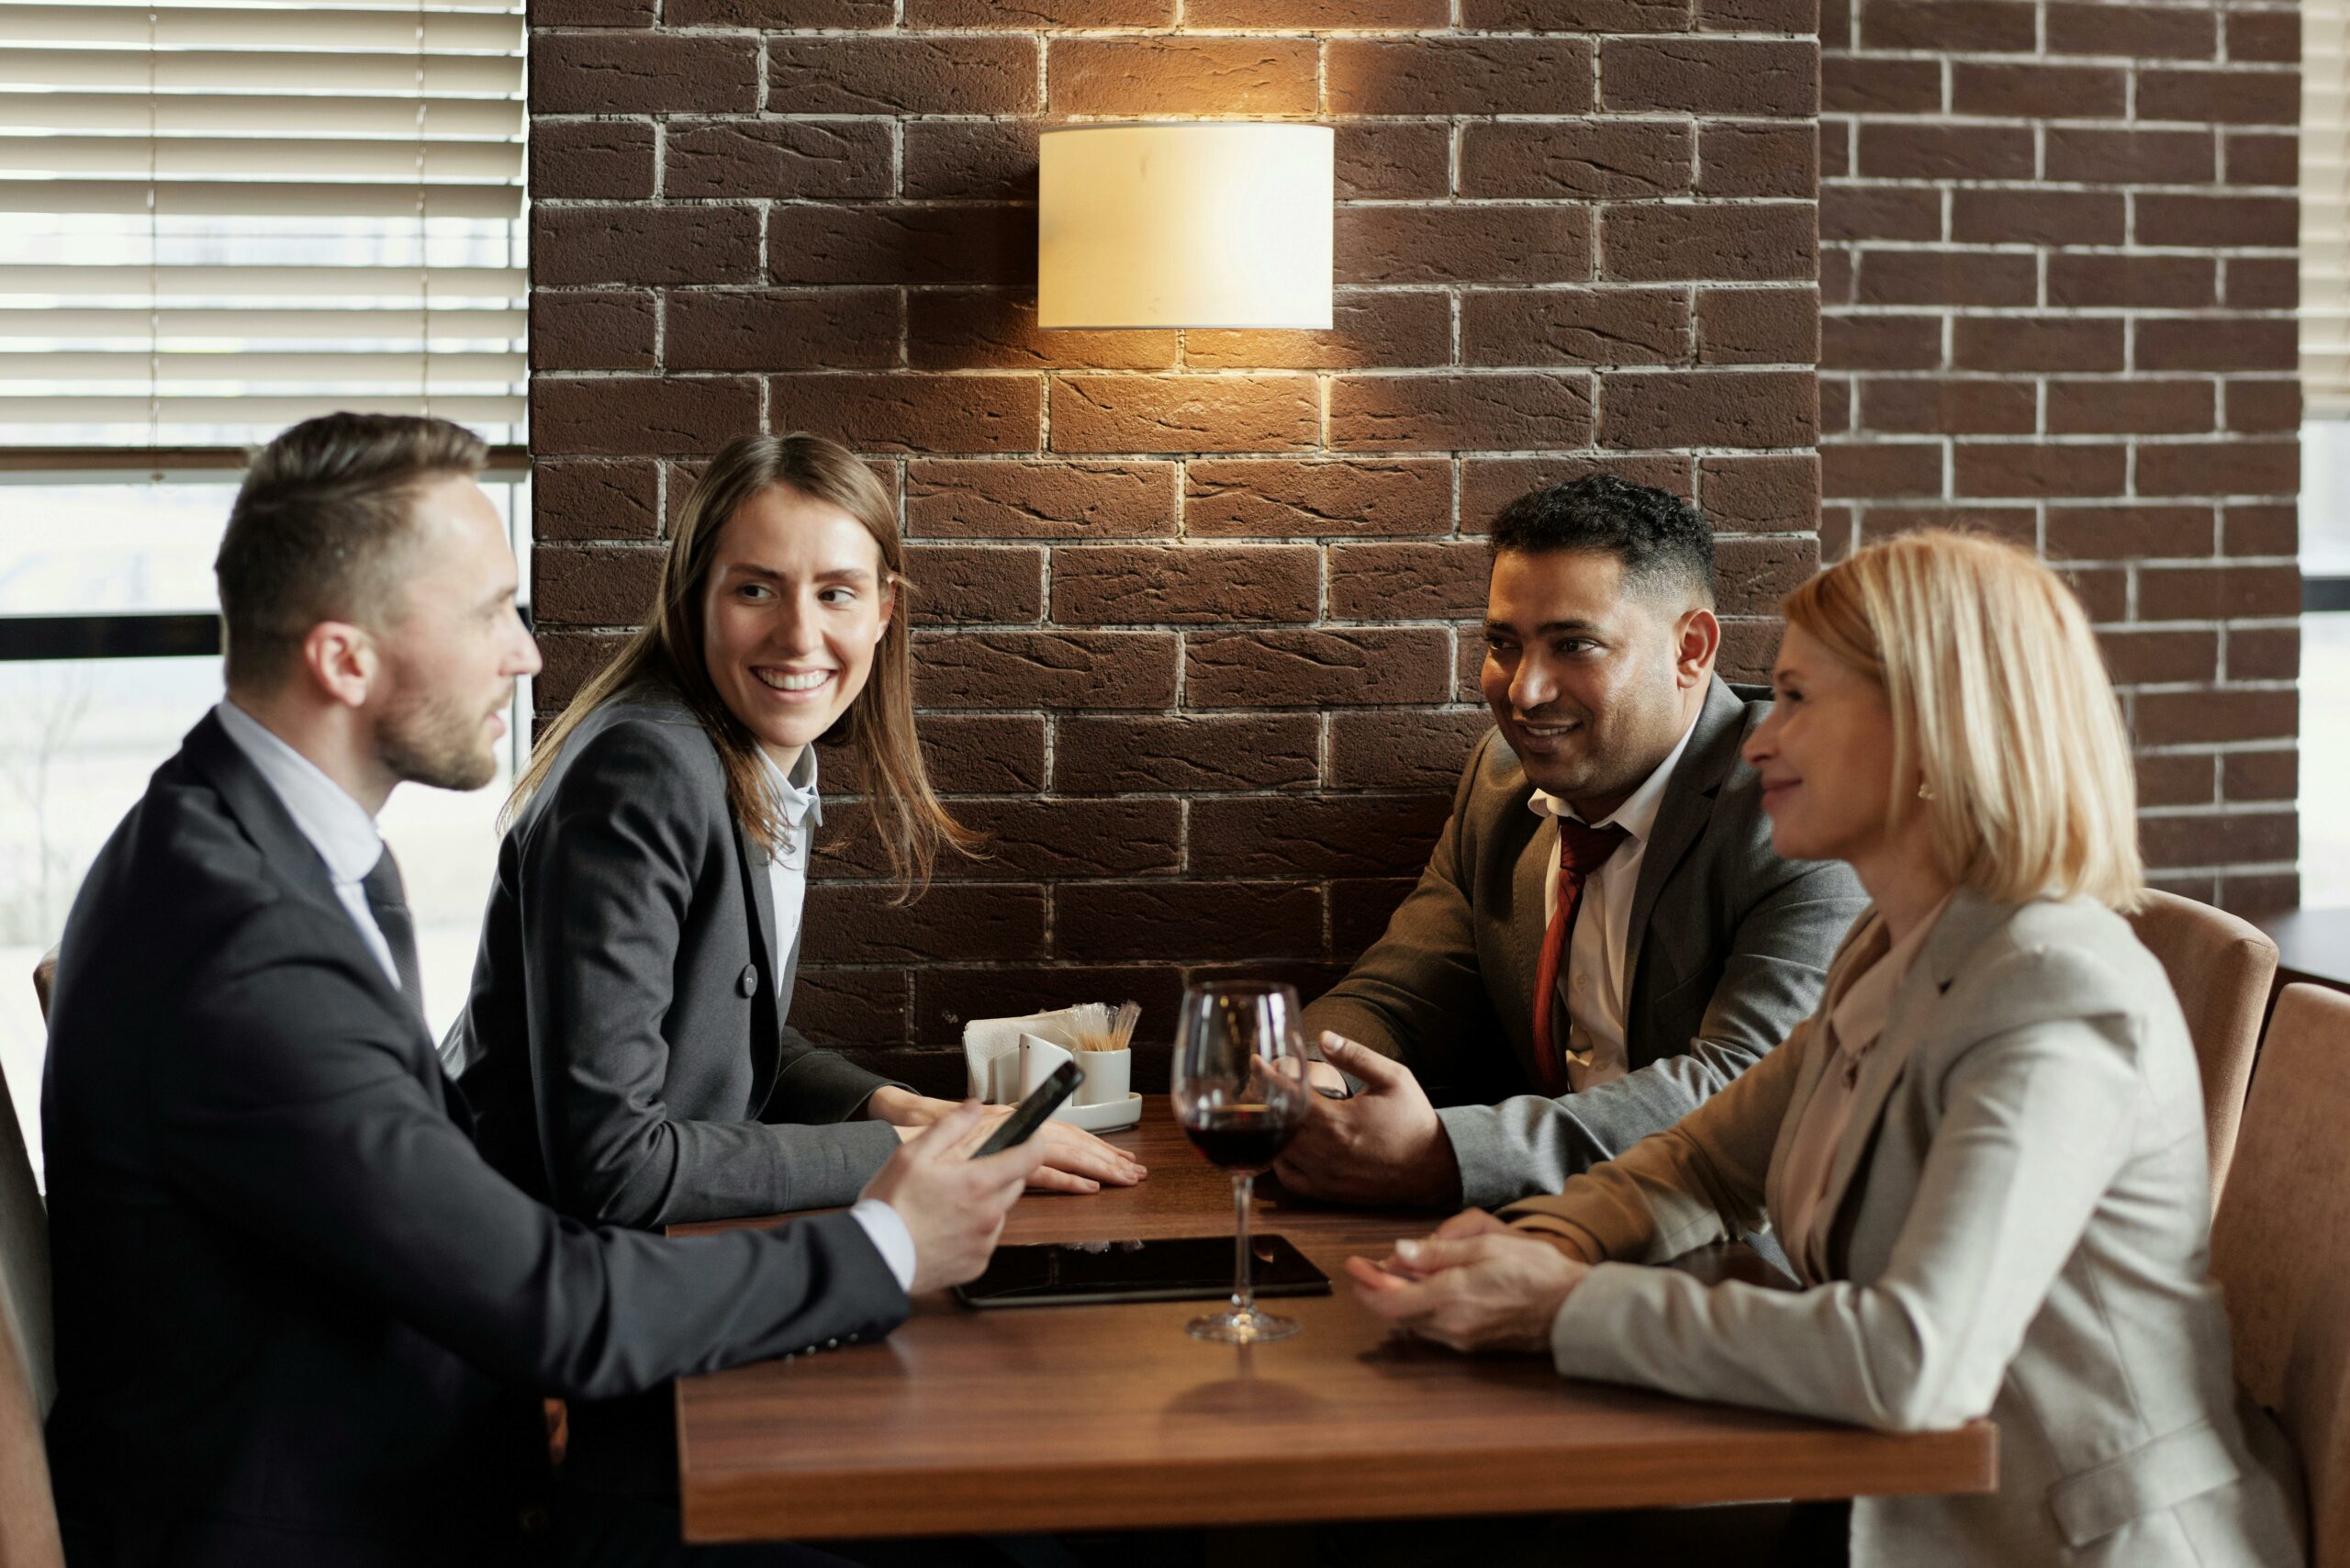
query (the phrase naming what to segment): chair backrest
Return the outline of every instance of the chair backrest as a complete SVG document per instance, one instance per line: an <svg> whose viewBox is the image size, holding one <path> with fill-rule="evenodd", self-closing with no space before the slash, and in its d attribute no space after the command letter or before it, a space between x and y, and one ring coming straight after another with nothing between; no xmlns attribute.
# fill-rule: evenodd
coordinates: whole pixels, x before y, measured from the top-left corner
<svg viewBox="0 0 2350 1568"><path fill-rule="evenodd" d="M62 1568L62 1555L46 1460L41 1424L54 1394L51 1327L45 1213L6 1080L0 1076L0 1562L14 1568Z"/></svg>
<svg viewBox="0 0 2350 1568"><path fill-rule="evenodd" d="M2145 906L2131 918L2138 938L2163 964L2184 1013L2199 1064L2213 1200L2216 1205L2228 1174L2263 1019L2278 960L2278 947L2265 933L2239 917L2179 895L2152 890Z"/></svg>
<svg viewBox="0 0 2350 1568"><path fill-rule="evenodd" d="M2232 1176L2212 1226L2212 1264L2227 1301L2238 1380L2255 1401L2276 1413L2299 1453L2310 1495L2313 1568L2350 1568L2350 995L2296 984L2284 990L2271 1022L2245 1114Z"/></svg>

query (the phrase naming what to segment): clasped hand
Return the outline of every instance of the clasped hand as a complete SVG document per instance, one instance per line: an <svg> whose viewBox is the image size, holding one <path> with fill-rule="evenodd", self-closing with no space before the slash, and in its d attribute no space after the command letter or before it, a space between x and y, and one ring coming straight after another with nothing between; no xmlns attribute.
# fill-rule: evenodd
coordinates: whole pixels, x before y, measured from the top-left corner
<svg viewBox="0 0 2350 1568"><path fill-rule="evenodd" d="M1371 1311L1407 1332L1461 1351L1548 1352L1553 1321L1565 1300L1590 1270L1565 1239L1513 1229L1484 1211L1471 1210L1449 1219L1428 1239L1399 1241L1391 1256L1379 1262L1354 1256L1346 1261L1359 1298Z"/></svg>

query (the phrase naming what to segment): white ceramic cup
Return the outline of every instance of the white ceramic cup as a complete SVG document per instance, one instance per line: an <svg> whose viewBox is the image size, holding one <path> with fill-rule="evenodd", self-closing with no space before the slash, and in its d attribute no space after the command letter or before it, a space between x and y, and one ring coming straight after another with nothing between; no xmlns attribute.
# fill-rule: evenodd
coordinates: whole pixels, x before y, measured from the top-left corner
<svg viewBox="0 0 2350 1568"><path fill-rule="evenodd" d="M1082 1078L1074 1095L1076 1104L1090 1105L1124 1103L1130 1095L1132 1050L1112 1051L1081 1050L1073 1054Z"/></svg>

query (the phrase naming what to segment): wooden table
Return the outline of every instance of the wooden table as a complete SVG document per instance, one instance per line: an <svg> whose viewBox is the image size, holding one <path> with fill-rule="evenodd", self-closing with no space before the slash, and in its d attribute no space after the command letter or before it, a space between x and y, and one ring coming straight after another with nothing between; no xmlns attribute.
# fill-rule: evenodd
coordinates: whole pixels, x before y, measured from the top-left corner
<svg viewBox="0 0 2350 1568"><path fill-rule="evenodd" d="M679 1381L677 1412L685 1537L690 1541L1113 1529L1566 1510L1763 1499L1988 1491L1996 1484L1996 1430L1982 1421L1953 1432L1895 1436L1563 1379L1535 1357L1470 1358L1387 1335L1344 1282L1343 1259L1429 1229L1431 1220L1313 1207L1277 1194L1257 1205L1261 1228L1285 1235L1337 1282L1333 1294L1270 1304L1304 1325L1291 1340L1245 1349L1193 1341L1181 1326L1209 1305L1178 1303L974 1312L929 1297L889 1342ZM1151 1168L1141 1187L1087 1197L1028 1195L1011 1215L1004 1240L1028 1242L1230 1234L1229 1179L1193 1153L1153 1096L1142 1126L1116 1137Z"/></svg>

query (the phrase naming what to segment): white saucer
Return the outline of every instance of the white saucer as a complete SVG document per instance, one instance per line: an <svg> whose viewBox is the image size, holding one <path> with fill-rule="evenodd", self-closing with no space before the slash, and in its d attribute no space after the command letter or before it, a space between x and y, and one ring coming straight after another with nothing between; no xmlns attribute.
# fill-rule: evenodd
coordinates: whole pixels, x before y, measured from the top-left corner
<svg viewBox="0 0 2350 1568"><path fill-rule="evenodd" d="M1055 1112L1051 1119L1067 1122L1089 1132L1101 1133L1126 1129L1138 1124L1142 1111L1142 1095L1136 1092L1123 1100L1091 1105L1066 1103Z"/></svg>

